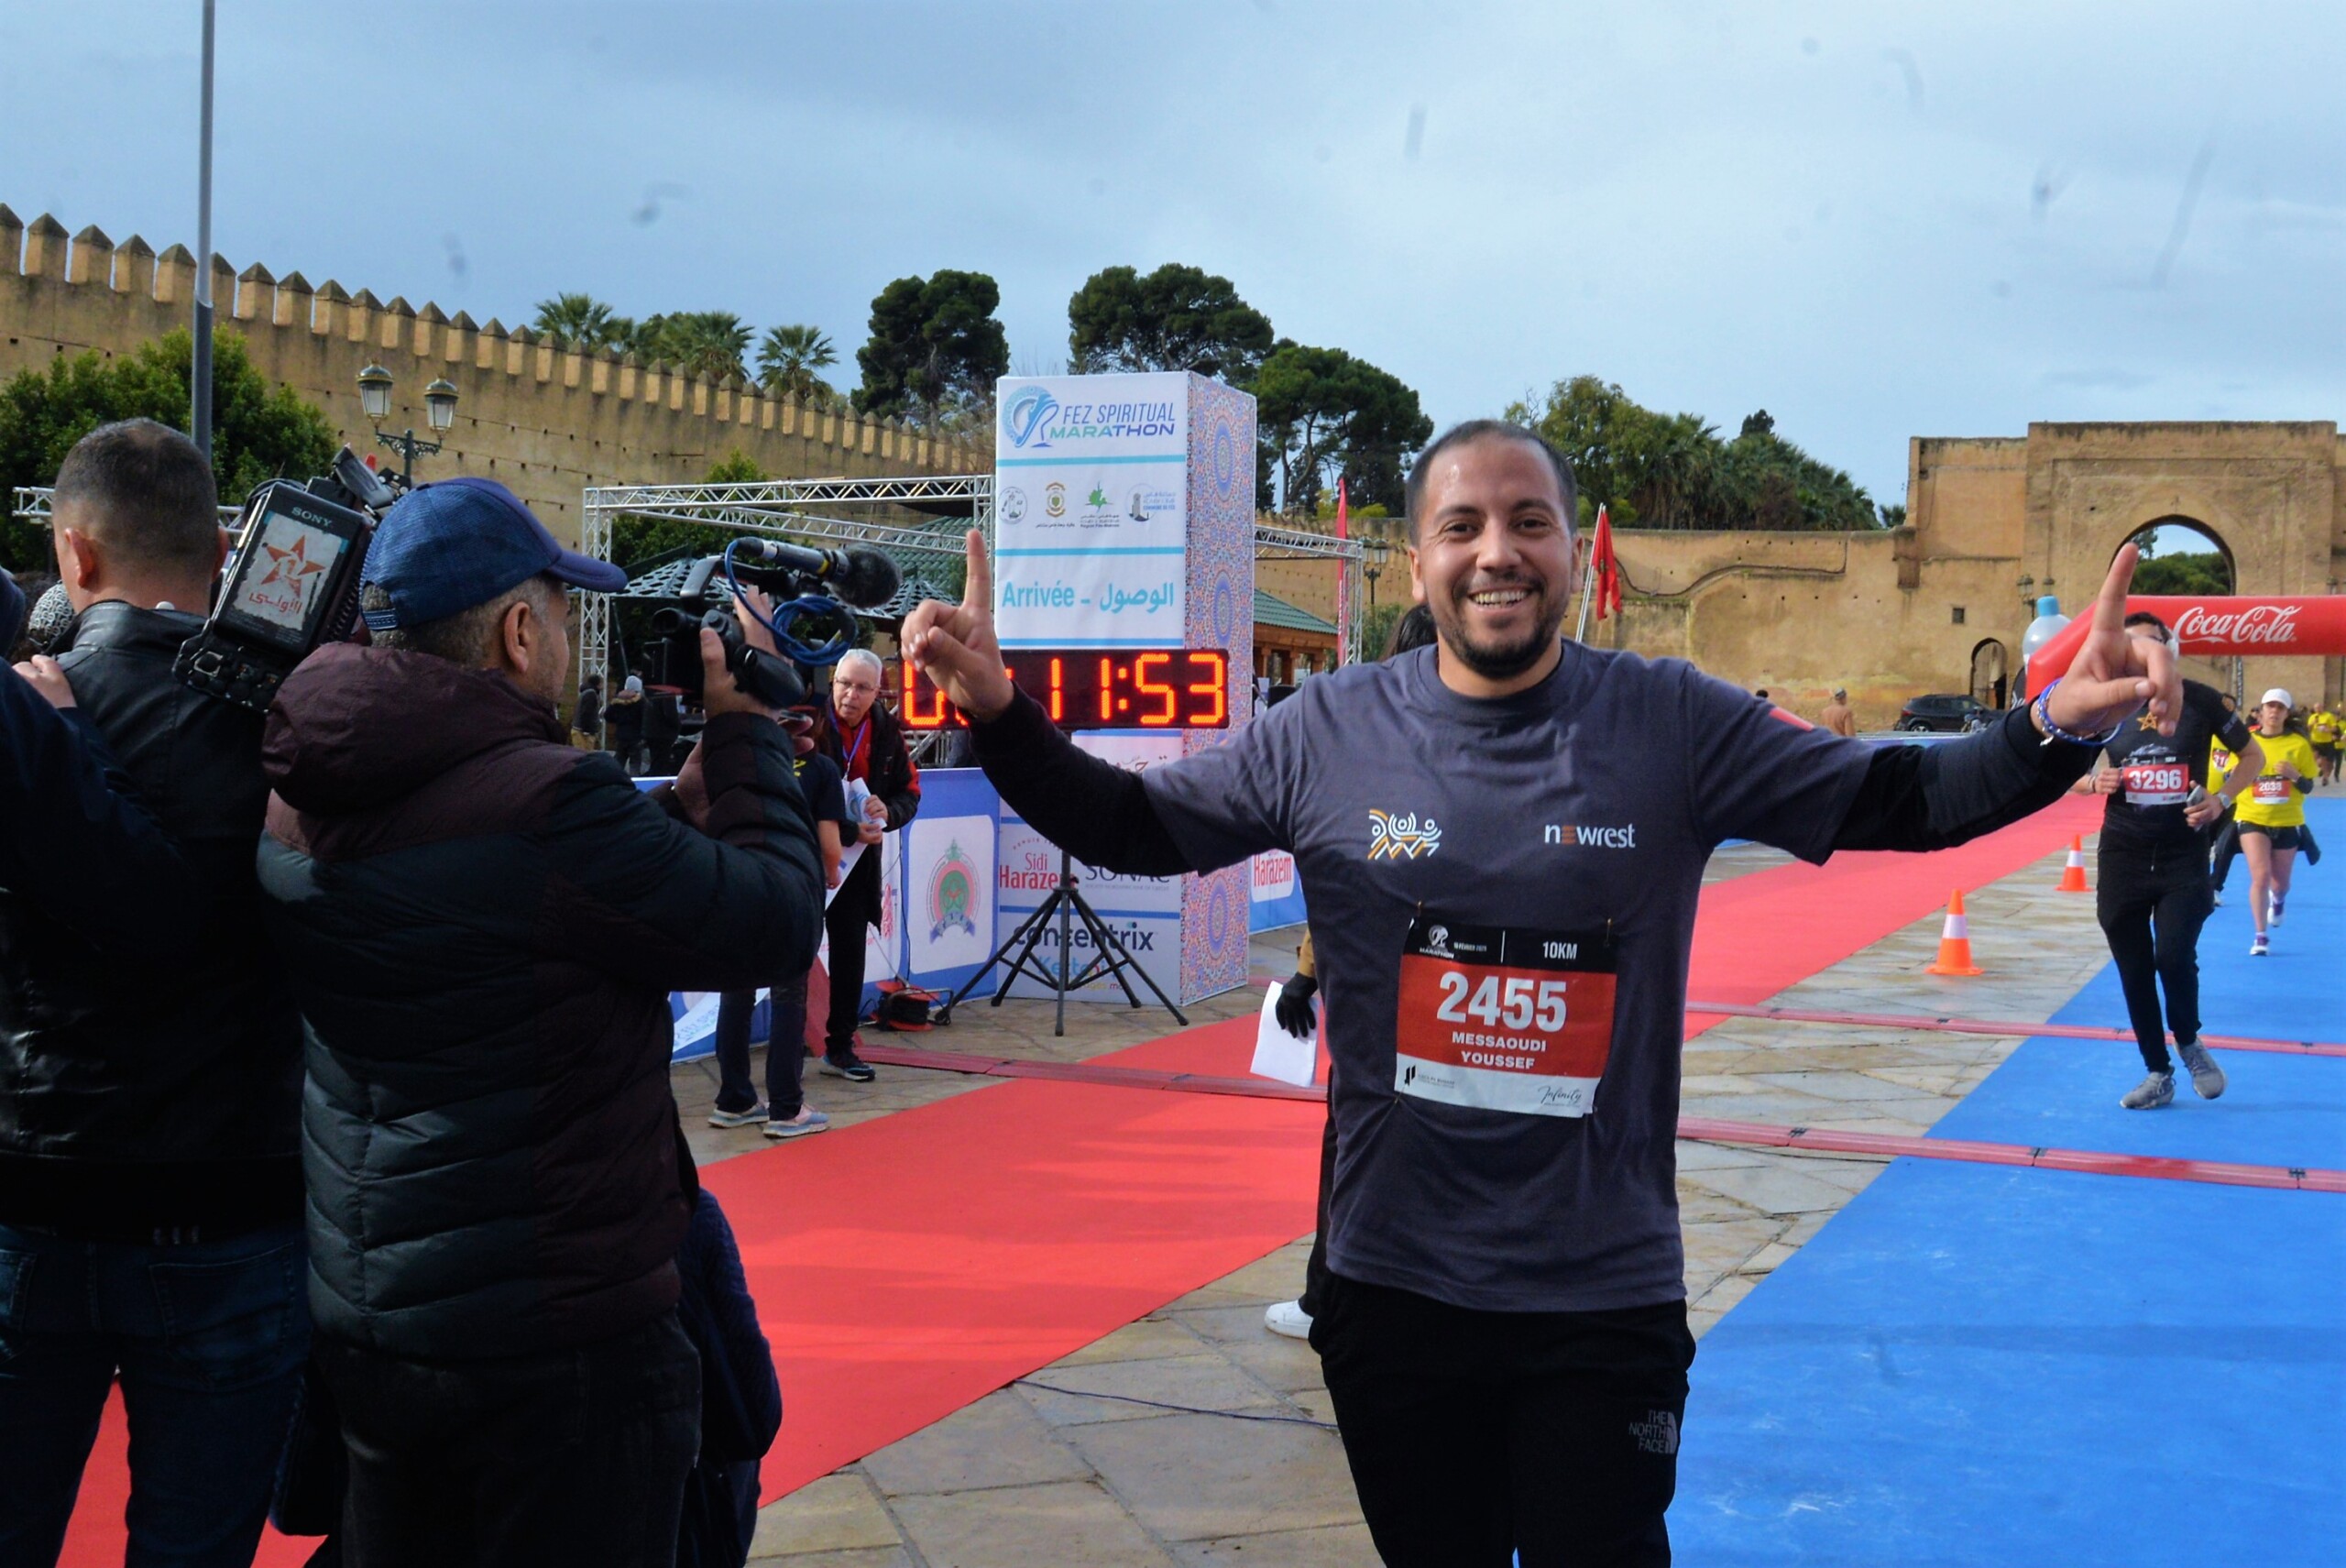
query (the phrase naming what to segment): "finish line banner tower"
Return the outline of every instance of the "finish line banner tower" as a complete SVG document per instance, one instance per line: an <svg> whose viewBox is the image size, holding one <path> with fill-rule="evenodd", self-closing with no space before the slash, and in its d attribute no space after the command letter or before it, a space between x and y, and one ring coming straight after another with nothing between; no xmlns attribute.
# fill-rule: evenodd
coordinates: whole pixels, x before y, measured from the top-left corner
<svg viewBox="0 0 2346 1568"><path fill-rule="evenodd" d="M1255 410L1252 396L1196 375L1169 373L1005 378L998 382L994 617L1003 650L1064 649L1109 661L1110 686L1134 687L1132 661L1151 649L1212 649L1228 653L1225 698L1233 724L1251 716ZM1086 898L1168 995L1183 1004L1246 981L1250 876L1244 864L1204 876L1133 879L1079 865ZM999 857L1000 919L1005 931L1038 906L1057 883L1058 850L1004 807ZM1083 749L1136 771L1225 741L1229 731L1135 726L1079 734ZM1070 994L1086 1000L1123 1002L1124 992L1111 979ZM1051 994L1022 978L1013 995ZM1080 947L1073 956L1079 969L1091 955Z"/></svg>

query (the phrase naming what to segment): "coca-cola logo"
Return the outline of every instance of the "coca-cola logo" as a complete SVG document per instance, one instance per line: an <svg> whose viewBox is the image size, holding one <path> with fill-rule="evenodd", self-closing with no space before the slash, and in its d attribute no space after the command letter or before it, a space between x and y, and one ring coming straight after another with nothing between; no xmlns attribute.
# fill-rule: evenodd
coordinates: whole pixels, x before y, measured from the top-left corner
<svg viewBox="0 0 2346 1568"><path fill-rule="evenodd" d="M2296 619L2299 606L2259 605L2231 613L2211 613L2196 605L2186 610L2176 619L2174 629L2179 642L2194 643L2287 645L2297 641Z"/></svg>

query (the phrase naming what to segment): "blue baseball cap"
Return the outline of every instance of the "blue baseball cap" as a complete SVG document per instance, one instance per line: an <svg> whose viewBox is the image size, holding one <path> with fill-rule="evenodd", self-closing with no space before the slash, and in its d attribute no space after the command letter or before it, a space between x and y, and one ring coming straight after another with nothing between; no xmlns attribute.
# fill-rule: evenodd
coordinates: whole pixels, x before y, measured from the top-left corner
<svg viewBox="0 0 2346 1568"><path fill-rule="evenodd" d="M563 547L514 494L493 479L466 477L420 486L400 499L387 511L368 548L361 582L388 591L392 607L363 611L367 626L377 630L410 629L437 621L495 599L539 574L550 574L572 587L608 593L625 588L625 570Z"/></svg>

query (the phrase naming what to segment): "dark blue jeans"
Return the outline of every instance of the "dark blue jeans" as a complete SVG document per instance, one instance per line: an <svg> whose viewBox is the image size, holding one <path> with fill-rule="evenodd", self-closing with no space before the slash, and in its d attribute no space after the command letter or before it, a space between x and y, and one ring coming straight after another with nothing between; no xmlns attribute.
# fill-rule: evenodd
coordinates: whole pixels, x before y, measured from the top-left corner
<svg viewBox="0 0 2346 1568"><path fill-rule="evenodd" d="M803 1105L804 1039L808 977L802 973L792 981L773 986L769 991L771 1023L766 1058L767 1101L770 1119L787 1120L796 1116ZM758 1102L749 1058L754 992L722 992L713 1045L721 1077L715 1107L725 1112L747 1111Z"/></svg>
<svg viewBox="0 0 2346 1568"><path fill-rule="evenodd" d="M186 1245L164 1246L86 1241L0 1225L0 1568L26 1568L55 1563L112 1382L119 1375L128 1418L132 1485L126 1517L131 1566L250 1564L285 1443L309 1343L304 1242L300 1227L277 1228Z"/></svg>

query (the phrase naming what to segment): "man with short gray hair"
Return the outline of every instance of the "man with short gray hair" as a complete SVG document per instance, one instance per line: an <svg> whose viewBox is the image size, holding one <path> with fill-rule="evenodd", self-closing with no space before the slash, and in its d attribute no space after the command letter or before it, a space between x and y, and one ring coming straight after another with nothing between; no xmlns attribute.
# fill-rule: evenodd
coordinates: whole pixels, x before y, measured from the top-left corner
<svg viewBox="0 0 2346 1568"><path fill-rule="evenodd" d="M856 1052L865 963L865 929L881 924L882 880L877 851L884 833L903 828L917 815L921 798L918 771L910 755L901 724L881 699L883 671L881 660L868 650L856 648L838 661L817 733L817 746L839 766L844 780L863 784L869 792L858 839L866 847L828 909L829 1003L823 1072L858 1082L870 1082L877 1074Z"/></svg>

